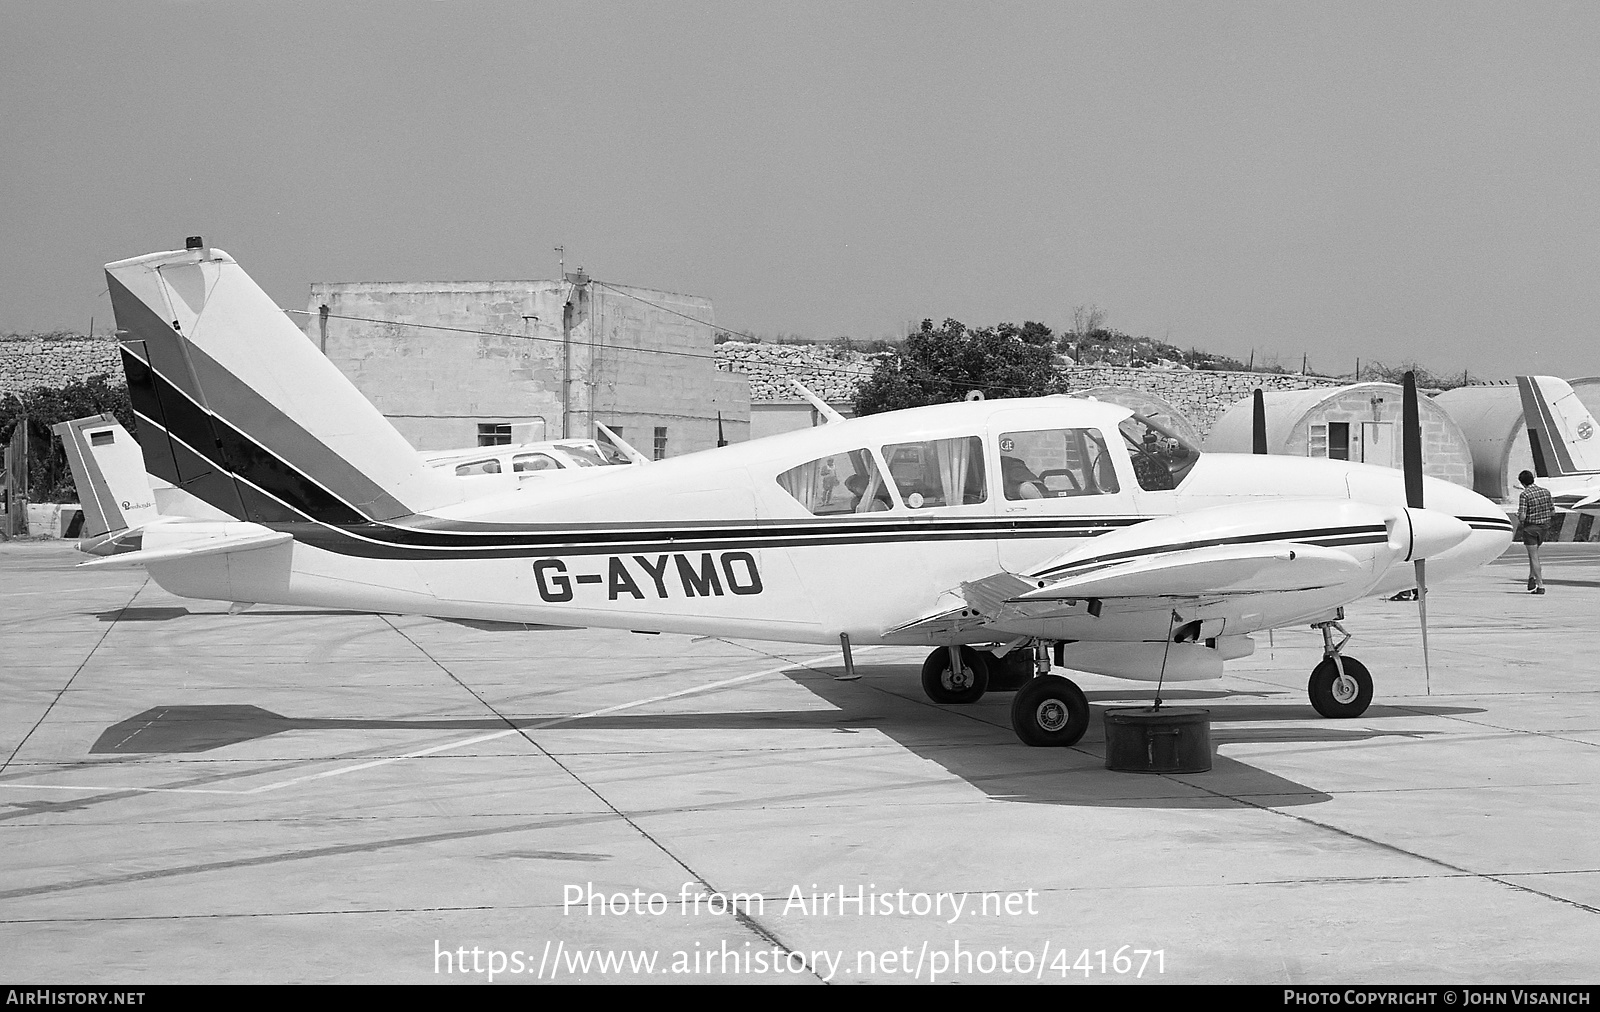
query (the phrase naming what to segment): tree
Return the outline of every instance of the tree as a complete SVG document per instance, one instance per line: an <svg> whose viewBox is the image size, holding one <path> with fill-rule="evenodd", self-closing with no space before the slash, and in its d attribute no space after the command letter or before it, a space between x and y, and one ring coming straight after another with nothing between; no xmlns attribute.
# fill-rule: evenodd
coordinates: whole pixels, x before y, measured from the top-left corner
<svg viewBox="0 0 1600 1012"><path fill-rule="evenodd" d="M0 399L0 444L8 441L22 418L27 418L30 447L30 499L39 502L68 502L79 501L61 441L52 433L52 426L60 422L102 413L111 413L132 433L135 425L127 388L120 382L114 384L103 374L71 382L61 387L34 387L20 395L8 394Z"/></svg>
<svg viewBox="0 0 1600 1012"><path fill-rule="evenodd" d="M856 415L962 400L972 390L980 390L985 397L1027 397L1059 392L1061 388L1054 365L1055 337L1048 326L1031 321L1019 327L1010 323L970 330L960 322L949 318L936 328L930 319L923 321L919 330L908 336L901 349L880 359L856 394Z"/></svg>
<svg viewBox="0 0 1600 1012"><path fill-rule="evenodd" d="M1092 334L1103 329L1106 314L1104 310L1093 304L1075 306L1073 314L1073 322L1071 332L1062 336L1063 351L1069 351L1075 363L1082 364L1081 353L1082 342Z"/></svg>

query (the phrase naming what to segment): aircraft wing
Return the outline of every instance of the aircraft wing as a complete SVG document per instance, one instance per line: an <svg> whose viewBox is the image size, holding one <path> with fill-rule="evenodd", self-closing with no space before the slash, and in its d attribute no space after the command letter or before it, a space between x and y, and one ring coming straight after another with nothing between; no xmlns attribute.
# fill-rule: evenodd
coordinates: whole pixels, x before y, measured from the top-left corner
<svg viewBox="0 0 1600 1012"><path fill-rule="evenodd" d="M1354 556L1334 548L1283 542L1278 543L1208 546L1118 562L1063 577L1026 577L1004 572L962 584L957 593L946 595L935 611L884 632L889 636L905 633L932 636L958 636L1018 620L1037 620L1098 613L1101 600L1196 598L1320 589L1370 579L1372 574Z"/></svg>
<svg viewBox="0 0 1600 1012"><path fill-rule="evenodd" d="M1339 586L1370 574L1356 558L1340 550L1294 542L1199 547L1119 562L1054 580L1036 580L1033 587L1019 596L1022 601L1098 598L1209 596L1299 591Z"/></svg>
<svg viewBox="0 0 1600 1012"><path fill-rule="evenodd" d="M285 532L266 531L261 533L245 533L214 538L199 539L191 543L150 550L143 550L108 556L79 564L79 568L97 567L102 568L133 568L153 563L248 551L284 544L292 540L292 535Z"/></svg>

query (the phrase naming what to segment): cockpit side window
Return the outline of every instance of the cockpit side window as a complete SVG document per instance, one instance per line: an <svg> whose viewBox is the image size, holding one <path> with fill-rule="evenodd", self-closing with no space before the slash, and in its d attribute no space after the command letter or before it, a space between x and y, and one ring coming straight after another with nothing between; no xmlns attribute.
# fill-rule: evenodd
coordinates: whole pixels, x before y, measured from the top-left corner
<svg viewBox="0 0 1600 1012"><path fill-rule="evenodd" d="M1001 433L998 444L1004 498L1014 501L1117 493L1121 490L1103 437L1098 429L1051 429Z"/></svg>
<svg viewBox="0 0 1600 1012"><path fill-rule="evenodd" d="M818 516L850 515L893 509L894 503L882 475L869 450L863 448L828 455L787 470L776 476L779 486L809 511Z"/></svg>
<svg viewBox="0 0 1600 1012"><path fill-rule="evenodd" d="M902 501L912 510L937 507L985 503L987 494L982 442L978 436L969 436L883 446L884 458Z"/></svg>
<svg viewBox="0 0 1600 1012"><path fill-rule="evenodd" d="M474 476L478 475L500 473L502 469L500 461L496 459L484 459L455 466L455 475L460 476Z"/></svg>
<svg viewBox="0 0 1600 1012"><path fill-rule="evenodd" d="M1132 459L1136 478L1145 491L1173 490L1188 474L1198 459L1201 451L1168 427L1149 417L1136 413L1120 424L1119 429Z"/></svg>
<svg viewBox="0 0 1600 1012"><path fill-rule="evenodd" d="M529 453L515 455L512 460L513 472L531 472L547 470L560 469L561 465L554 458L542 453Z"/></svg>

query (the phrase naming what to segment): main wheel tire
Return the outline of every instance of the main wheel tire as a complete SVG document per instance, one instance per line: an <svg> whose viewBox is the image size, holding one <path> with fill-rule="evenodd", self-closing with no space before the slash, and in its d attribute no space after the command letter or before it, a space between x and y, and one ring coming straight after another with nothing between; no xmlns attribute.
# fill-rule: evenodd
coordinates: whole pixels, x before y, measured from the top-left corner
<svg viewBox="0 0 1600 1012"><path fill-rule="evenodd" d="M1068 747L1076 744L1087 731L1090 720L1089 704L1081 689L1072 681L1061 676L1047 675L1033 679L1018 691L1012 706L1013 729L1024 744L1042 747Z"/></svg>
<svg viewBox="0 0 1600 1012"><path fill-rule="evenodd" d="M960 648L962 671L952 674L948 647L937 648L929 655L922 668L922 685L927 696L936 703L949 704L962 704L975 702L987 692L989 669L988 663L981 652L965 646Z"/></svg>
<svg viewBox="0 0 1600 1012"><path fill-rule="evenodd" d="M1344 657L1340 659L1346 676L1342 680L1334 658L1325 659L1314 668L1308 683L1308 695L1315 710L1324 717L1337 719L1358 717L1367 710L1372 698L1373 686L1370 674L1364 665L1352 658Z"/></svg>

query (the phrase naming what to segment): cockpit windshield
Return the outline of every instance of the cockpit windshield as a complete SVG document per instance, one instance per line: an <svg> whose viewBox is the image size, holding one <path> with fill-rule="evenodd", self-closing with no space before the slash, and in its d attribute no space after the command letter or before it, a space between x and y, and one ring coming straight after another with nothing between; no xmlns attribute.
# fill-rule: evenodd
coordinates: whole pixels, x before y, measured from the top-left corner
<svg viewBox="0 0 1600 1012"><path fill-rule="evenodd" d="M1188 474L1200 456L1201 450L1161 422L1142 414L1135 413L1120 424L1119 429L1128 448L1138 482L1145 491L1173 490Z"/></svg>
<svg viewBox="0 0 1600 1012"><path fill-rule="evenodd" d="M614 447L594 441L560 442L554 444L556 448L569 455L579 467L596 466L621 465L632 463L629 459Z"/></svg>

